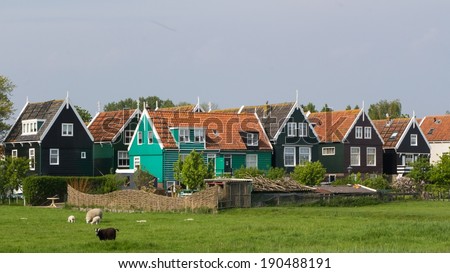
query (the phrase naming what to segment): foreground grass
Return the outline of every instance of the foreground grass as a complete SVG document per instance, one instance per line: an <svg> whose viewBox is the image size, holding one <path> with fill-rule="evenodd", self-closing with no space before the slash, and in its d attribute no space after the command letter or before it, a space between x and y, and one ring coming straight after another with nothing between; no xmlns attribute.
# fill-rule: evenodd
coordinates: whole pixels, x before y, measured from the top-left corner
<svg viewBox="0 0 450 273"><path fill-rule="evenodd" d="M98 227L115 227L120 230L116 241L99 241L94 232L95 227L84 222L85 213L77 210L13 206L0 206L0 253L77 253L124 252L167 253L175 252L186 253L213 252L218 253L238 252L243 253L256 253L271 252L286 253L331 252L335 253L360 252L364 253L387 252L401 253L406 252L450 252L450 202L430 202L410 201L360 207L279 207L225 210L217 214L168 213L119 213L105 212L104 220ZM75 215L78 221L73 224L66 223L69 214Z"/></svg>

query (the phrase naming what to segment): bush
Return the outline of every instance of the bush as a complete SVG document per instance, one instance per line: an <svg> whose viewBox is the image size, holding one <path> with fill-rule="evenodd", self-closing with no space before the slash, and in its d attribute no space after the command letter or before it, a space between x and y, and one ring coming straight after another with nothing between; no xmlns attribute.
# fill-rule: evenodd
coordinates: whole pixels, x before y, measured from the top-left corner
<svg viewBox="0 0 450 273"><path fill-rule="evenodd" d="M28 176L23 182L23 193L27 204L40 206L45 204L48 202L47 197L59 196L60 201L65 201L64 200L67 195L67 177L36 176Z"/></svg>
<svg viewBox="0 0 450 273"><path fill-rule="evenodd" d="M241 168L235 171L234 172L233 174L235 178L250 178L254 177L263 176L265 172L256 168L249 168L241 167Z"/></svg>
<svg viewBox="0 0 450 273"><path fill-rule="evenodd" d="M269 179L273 180L277 180L283 178L285 175L285 170L284 168L276 167L275 168L271 167L268 171L266 177Z"/></svg>
<svg viewBox="0 0 450 273"><path fill-rule="evenodd" d="M297 165L294 169L294 170L291 174L291 178L302 184L304 184L310 186L314 186L319 184L323 181L326 171L326 170L321 163L322 162L317 161L315 162L306 162L305 165Z"/></svg>
<svg viewBox="0 0 450 273"><path fill-rule="evenodd" d="M392 188L389 182L389 181L382 176L376 176L376 177L365 179L367 180L362 181L362 185L375 189L384 190Z"/></svg>

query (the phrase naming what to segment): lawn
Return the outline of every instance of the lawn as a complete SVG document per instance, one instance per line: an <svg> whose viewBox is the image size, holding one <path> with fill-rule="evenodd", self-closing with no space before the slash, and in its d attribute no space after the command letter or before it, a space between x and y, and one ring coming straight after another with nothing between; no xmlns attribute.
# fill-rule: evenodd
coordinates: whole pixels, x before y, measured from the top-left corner
<svg viewBox="0 0 450 273"><path fill-rule="evenodd" d="M274 207L225 210L215 214L197 213L123 213L105 212L103 222L97 227L115 227L119 229L116 241L99 241L94 232L95 226L84 223L85 212L68 208L61 209L7 205L0 206L0 253L101 253L105 252L126 253L197 253L201 252L224 253L316 253L321 252L344 253L376 253L380 252L397 253L411 252L415 253L450 252L450 202L408 201L358 207ZM67 222L67 217L72 214L77 218L76 223L71 224Z"/></svg>

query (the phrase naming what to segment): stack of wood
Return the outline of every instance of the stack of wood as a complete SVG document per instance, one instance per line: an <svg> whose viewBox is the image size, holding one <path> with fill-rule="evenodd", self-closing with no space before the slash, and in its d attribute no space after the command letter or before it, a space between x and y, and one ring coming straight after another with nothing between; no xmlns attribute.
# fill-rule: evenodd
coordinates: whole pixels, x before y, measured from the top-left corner
<svg viewBox="0 0 450 273"><path fill-rule="evenodd" d="M313 188L306 186L300 184L294 180L288 177L283 178L275 180L272 180L264 177L258 176L260 177L253 177L252 188L254 192L303 192L313 191Z"/></svg>

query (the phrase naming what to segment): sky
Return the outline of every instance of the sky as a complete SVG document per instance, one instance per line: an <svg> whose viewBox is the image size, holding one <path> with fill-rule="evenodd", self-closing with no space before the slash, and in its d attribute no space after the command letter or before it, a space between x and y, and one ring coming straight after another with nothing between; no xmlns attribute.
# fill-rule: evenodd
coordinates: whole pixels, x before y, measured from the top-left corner
<svg viewBox="0 0 450 273"><path fill-rule="evenodd" d="M36 1L2 0L0 12L0 74L9 78L16 86L11 96L17 116L27 101L34 102L65 98L68 94L72 103L86 109L94 116L99 106L129 98L156 96L176 102L212 102L223 108L295 101L297 89L299 104L313 103L319 111L325 104L336 110L344 110L347 105L367 108L381 100L401 100L403 113L422 117L426 115L443 114L450 109L450 0L271 0L222 0L159 0Z"/></svg>

